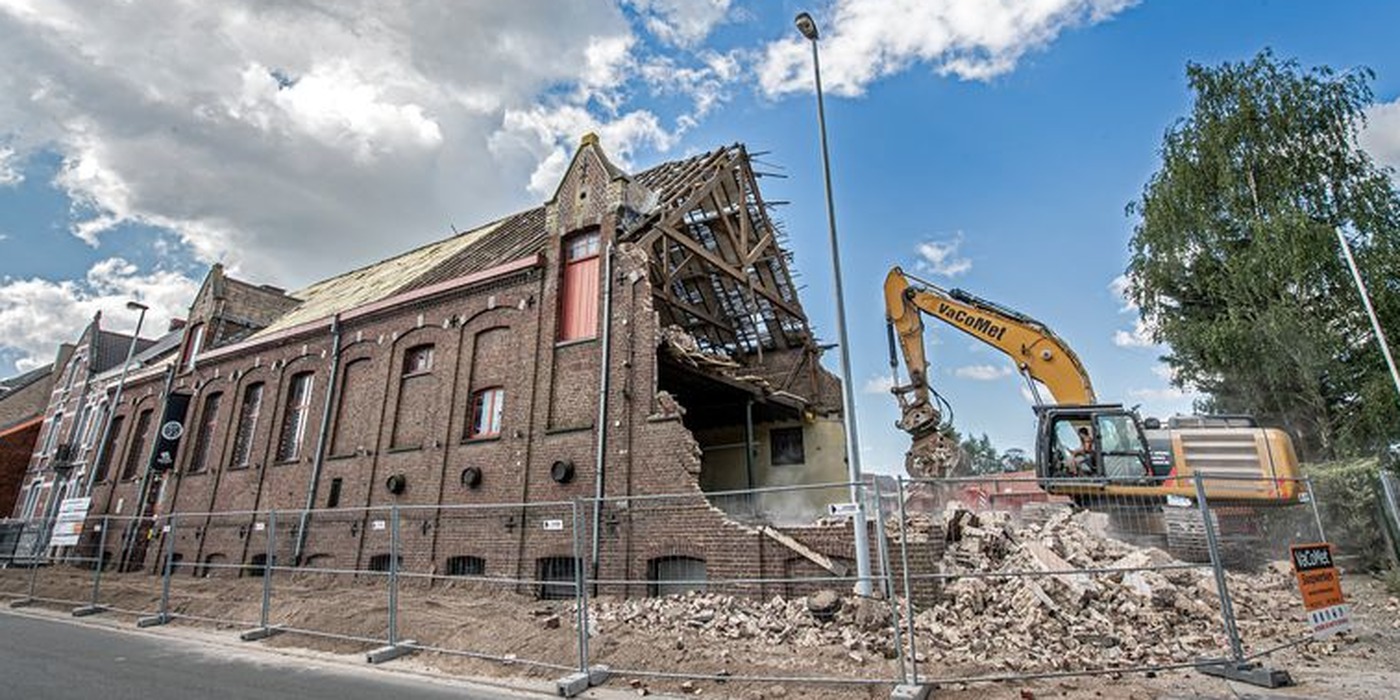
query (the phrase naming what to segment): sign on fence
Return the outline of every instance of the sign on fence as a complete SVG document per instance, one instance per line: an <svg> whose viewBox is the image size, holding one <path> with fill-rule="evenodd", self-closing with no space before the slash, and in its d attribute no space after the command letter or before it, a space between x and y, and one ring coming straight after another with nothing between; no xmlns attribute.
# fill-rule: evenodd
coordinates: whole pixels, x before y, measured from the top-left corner
<svg viewBox="0 0 1400 700"><path fill-rule="evenodd" d="M91 498L83 498L68 498L63 500L60 505L50 542L52 546L77 546L90 504Z"/></svg>
<svg viewBox="0 0 1400 700"><path fill-rule="evenodd" d="M1291 558L1303 600L1315 638L1321 639L1351 629L1351 623L1340 583L1340 574L1334 565L1330 545L1326 543L1293 545L1291 549Z"/></svg>
<svg viewBox="0 0 1400 700"><path fill-rule="evenodd" d="M852 517L858 514L859 511L857 503L846 502L848 503L834 503L828 504L828 512L831 517Z"/></svg>

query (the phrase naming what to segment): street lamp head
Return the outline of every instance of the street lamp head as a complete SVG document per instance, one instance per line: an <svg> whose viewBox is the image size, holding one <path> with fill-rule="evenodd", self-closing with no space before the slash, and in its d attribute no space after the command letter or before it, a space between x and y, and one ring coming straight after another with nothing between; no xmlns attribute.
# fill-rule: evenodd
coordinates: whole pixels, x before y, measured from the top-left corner
<svg viewBox="0 0 1400 700"><path fill-rule="evenodd" d="M808 40L815 41L819 38L819 34L817 26L810 14L806 12L802 12L797 15L795 19L795 24L799 32Z"/></svg>
<svg viewBox="0 0 1400 700"><path fill-rule="evenodd" d="M138 311L144 311L149 310L147 306L136 301L127 301L126 306L129 310Z"/></svg>

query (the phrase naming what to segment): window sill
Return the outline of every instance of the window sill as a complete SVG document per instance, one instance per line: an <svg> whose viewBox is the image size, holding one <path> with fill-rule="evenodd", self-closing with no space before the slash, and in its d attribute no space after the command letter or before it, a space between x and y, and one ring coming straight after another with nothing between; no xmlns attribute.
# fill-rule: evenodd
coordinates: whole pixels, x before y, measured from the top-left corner
<svg viewBox="0 0 1400 700"><path fill-rule="evenodd" d="M346 453L348 454L328 455L325 459L328 461L336 461L352 459L361 455L354 453Z"/></svg>
<svg viewBox="0 0 1400 700"><path fill-rule="evenodd" d="M499 442L503 436L499 433L490 435L470 436L461 440L461 444L473 444Z"/></svg>
<svg viewBox="0 0 1400 700"><path fill-rule="evenodd" d="M302 461L300 457L293 457L291 458L282 460L274 461L272 464L273 467L291 465L298 464Z"/></svg>
<svg viewBox="0 0 1400 700"><path fill-rule="evenodd" d="M419 377L432 376L432 370L421 370L419 371L401 373L401 379L409 379Z"/></svg>
<svg viewBox="0 0 1400 700"><path fill-rule="evenodd" d="M591 337L565 340L556 341L554 348L558 349L597 342L599 336L595 335Z"/></svg>
<svg viewBox="0 0 1400 700"><path fill-rule="evenodd" d="M411 452L420 451L424 449L423 445L414 445L408 446L390 447L386 452L389 454L393 454Z"/></svg>
<svg viewBox="0 0 1400 700"><path fill-rule="evenodd" d="M226 471L240 471L247 470L253 465L249 464L241 464L237 465L230 465L226 467Z"/></svg>
<svg viewBox="0 0 1400 700"><path fill-rule="evenodd" d="M550 428L545 431L545 435L553 435L573 433L588 431L592 431L595 427L591 422L590 424L575 426Z"/></svg>

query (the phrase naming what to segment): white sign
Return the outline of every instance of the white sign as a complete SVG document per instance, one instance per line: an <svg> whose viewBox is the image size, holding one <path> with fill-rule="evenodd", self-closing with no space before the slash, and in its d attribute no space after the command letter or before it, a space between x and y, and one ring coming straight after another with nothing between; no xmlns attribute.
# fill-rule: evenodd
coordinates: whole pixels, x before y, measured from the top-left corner
<svg viewBox="0 0 1400 700"><path fill-rule="evenodd" d="M254 522L254 531L260 532L266 530L266 524L262 522Z"/></svg>
<svg viewBox="0 0 1400 700"><path fill-rule="evenodd" d="M547 531L562 531L564 528L563 519L549 519L543 521L542 524L543 529Z"/></svg>
<svg viewBox="0 0 1400 700"><path fill-rule="evenodd" d="M371 524L372 530L381 531L386 529L386 521L382 520L374 520Z"/></svg>
<svg viewBox="0 0 1400 700"><path fill-rule="evenodd" d="M1351 630L1352 626L1350 618L1348 605L1340 604L1309 611L1309 622L1313 632L1313 637L1317 639L1323 639L1339 633Z"/></svg>
<svg viewBox="0 0 1400 700"><path fill-rule="evenodd" d="M828 511L830 516L835 517L852 517L858 514L859 511L857 503L833 503L828 505Z"/></svg>
<svg viewBox="0 0 1400 700"><path fill-rule="evenodd" d="M62 501L60 505L50 544L54 546L77 546L91 501L91 498L69 498Z"/></svg>

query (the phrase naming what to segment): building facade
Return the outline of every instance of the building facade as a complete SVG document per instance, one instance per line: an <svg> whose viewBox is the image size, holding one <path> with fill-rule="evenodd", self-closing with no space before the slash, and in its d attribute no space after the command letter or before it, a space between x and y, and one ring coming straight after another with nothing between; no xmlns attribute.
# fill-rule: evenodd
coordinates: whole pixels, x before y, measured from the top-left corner
<svg viewBox="0 0 1400 700"><path fill-rule="evenodd" d="M182 331L154 345L127 378L101 448L85 437L71 454L73 483L91 482L92 514L124 517L124 551L105 553L132 569L151 564L146 547L167 546L192 575L220 575L265 562L266 511L278 511L277 564L344 569L381 569L388 556L383 509L397 506L404 569L435 574L469 573L517 579L572 577L577 534L589 541L588 561L599 579L658 582L673 572L716 578L779 577L807 571L843 574L850 557L850 527L768 527L772 523L811 521L829 502L847 500L844 488L728 497L726 490L845 481L839 382L825 370L745 148L734 145L631 175L617 169L590 135L584 139L550 202L292 293L231 279L216 265L198 293ZM50 409L79 412L110 402L116 384L109 370L79 408ZM152 532L147 517L185 513L174 533ZM52 455L41 453L31 462L29 480L38 484L51 471ZM549 526L555 521L580 522L579 530Z"/></svg>

